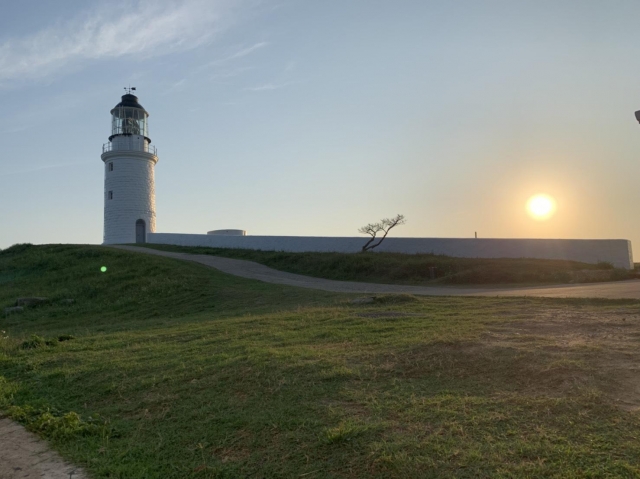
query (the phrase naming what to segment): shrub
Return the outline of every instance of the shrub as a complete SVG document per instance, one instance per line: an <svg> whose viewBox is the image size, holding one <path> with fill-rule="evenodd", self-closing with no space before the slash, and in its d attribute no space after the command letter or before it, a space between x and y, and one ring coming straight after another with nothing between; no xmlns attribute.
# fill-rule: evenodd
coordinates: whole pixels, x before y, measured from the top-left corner
<svg viewBox="0 0 640 479"><path fill-rule="evenodd" d="M0 250L0 255L20 254L21 253L33 247L33 244L29 243L22 243L18 244L15 244L3 250Z"/></svg>
<svg viewBox="0 0 640 479"><path fill-rule="evenodd" d="M34 432L37 432L48 438L62 439L80 435L81 436L100 434L104 434L108 425L107 421L103 420L98 416L91 417L87 420L83 420L81 416L73 411L60 415L48 408L42 409L38 409L28 406L13 406L8 409L8 414L10 418L23 424L28 429Z"/></svg>
<svg viewBox="0 0 640 479"><path fill-rule="evenodd" d="M33 334L29 339L24 341L21 345L21 349L34 349L43 348L47 346L47 341L43 337Z"/></svg>
<svg viewBox="0 0 640 479"><path fill-rule="evenodd" d="M46 339L40 336L34 334L27 340L23 341L20 347L22 349L37 349L47 347L56 346L59 341L63 341L67 339ZM69 337L69 339L73 339L73 337Z"/></svg>

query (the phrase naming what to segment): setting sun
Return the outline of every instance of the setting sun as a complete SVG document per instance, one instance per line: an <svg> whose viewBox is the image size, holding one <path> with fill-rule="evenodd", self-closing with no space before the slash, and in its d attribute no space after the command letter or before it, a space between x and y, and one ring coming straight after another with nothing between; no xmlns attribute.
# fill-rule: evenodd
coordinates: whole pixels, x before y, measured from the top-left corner
<svg viewBox="0 0 640 479"><path fill-rule="evenodd" d="M556 207L555 200L550 196L543 194L538 194L531 197L527 202L526 209L531 217L537 220L544 220L550 218L554 214Z"/></svg>

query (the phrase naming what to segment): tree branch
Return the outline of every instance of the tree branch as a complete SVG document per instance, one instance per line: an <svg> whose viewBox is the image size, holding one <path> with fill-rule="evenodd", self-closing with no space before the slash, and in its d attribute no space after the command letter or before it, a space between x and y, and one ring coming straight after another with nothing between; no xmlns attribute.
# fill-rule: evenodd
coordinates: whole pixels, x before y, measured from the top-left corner
<svg viewBox="0 0 640 479"><path fill-rule="evenodd" d="M407 223L403 215L398 214L396 217L391 219L387 218L381 220L381 222L374 224L369 224L363 227L359 228L359 232L363 234L369 234L373 237L362 247L362 252L365 252L379 246L387 236L391 229L398 225ZM371 244L376 238L377 232L384 231L383 237L376 243L372 245Z"/></svg>

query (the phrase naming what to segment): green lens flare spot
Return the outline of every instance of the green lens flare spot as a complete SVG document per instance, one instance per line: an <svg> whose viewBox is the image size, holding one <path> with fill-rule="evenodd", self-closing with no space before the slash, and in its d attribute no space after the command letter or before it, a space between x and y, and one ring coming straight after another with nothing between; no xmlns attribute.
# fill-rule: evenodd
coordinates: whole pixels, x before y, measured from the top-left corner
<svg viewBox="0 0 640 479"><path fill-rule="evenodd" d="M102 271L103 273L107 271L107 267L106 266L102 266L100 269L101 273Z"/></svg>

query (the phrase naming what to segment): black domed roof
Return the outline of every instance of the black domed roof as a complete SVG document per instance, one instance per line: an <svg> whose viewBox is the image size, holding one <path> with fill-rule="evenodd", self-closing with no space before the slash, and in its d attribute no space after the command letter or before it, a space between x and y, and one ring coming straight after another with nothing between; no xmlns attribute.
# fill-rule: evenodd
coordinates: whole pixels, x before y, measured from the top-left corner
<svg viewBox="0 0 640 479"><path fill-rule="evenodd" d="M138 108L144 110L144 107L138 102L138 98L135 95L131 94L126 94L122 96L122 101L115 106L114 108L123 107L131 107Z"/></svg>

